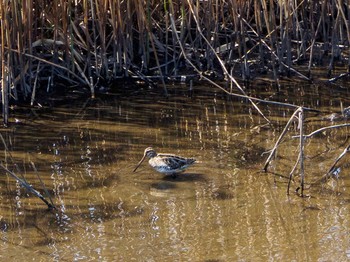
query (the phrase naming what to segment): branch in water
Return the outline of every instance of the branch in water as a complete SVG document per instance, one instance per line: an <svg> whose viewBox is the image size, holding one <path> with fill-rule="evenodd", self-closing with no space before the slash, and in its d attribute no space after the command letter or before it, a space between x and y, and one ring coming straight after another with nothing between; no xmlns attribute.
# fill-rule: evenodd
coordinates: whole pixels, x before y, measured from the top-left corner
<svg viewBox="0 0 350 262"><path fill-rule="evenodd" d="M11 176L22 186L28 190L30 192L39 198L47 205L50 210L52 209L56 209L56 208L53 204L48 202L44 197L42 194L41 194L36 190L29 184L20 178L18 176L8 169L2 164L0 164L1 169L2 168Z"/></svg>

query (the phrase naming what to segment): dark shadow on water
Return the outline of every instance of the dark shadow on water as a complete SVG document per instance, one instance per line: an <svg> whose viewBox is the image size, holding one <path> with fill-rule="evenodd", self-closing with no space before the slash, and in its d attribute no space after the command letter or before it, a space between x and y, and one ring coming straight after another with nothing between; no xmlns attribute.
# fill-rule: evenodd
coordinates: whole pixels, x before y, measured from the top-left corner
<svg viewBox="0 0 350 262"><path fill-rule="evenodd" d="M128 206L128 204L123 202L117 202L113 203L103 203L85 206L81 205L79 206L80 210L84 210L85 211L80 211L79 215L82 219L87 220L91 222L99 223L102 221L106 222L107 221L129 217L141 216L144 211L141 207L136 208L133 206ZM73 213L69 216L77 216ZM70 207L74 210L74 205Z"/></svg>
<svg viewBox="0 0 350 262"><path fill-rule="evenodd" d="M211 197L212 199L219 200L229 200L234 198L234 194L233 194L227 190L223 189L220 189L214 192L212 192Z"/></svg>
<svg viewBox="0 0 350 262"><path fill-rule="evenodd" d="M176 194L178 186L174 183L167 181L160 181L162 182L153 183L150 185L149 190L150 194L157 197L168 197L171 195Z"/></svg>
<svg viewBox="0 0 350 262"><path fill-rule="evenodd" d="M203 174L193 173L184 173L174 176L165 176L163 177L163 181L180 182L188 182L203 181L207 181L207 180Z"/></svg>
<svg viewBox="0 0 350 262"><path fill-rule="evenodd" d="M169 181L163 181L165 182L154 183L153 182L150 186L151 189L158 190L166 190L173 189L177 187L176 184L168 182Z"/></svg>

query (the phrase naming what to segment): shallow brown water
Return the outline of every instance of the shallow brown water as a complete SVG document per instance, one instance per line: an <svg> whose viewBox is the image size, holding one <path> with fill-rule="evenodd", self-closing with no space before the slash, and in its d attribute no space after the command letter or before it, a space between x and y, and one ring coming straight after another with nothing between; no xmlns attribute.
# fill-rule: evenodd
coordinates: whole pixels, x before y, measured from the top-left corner
<svg viewBox="0 0 350 262"><path fill-rule="evenodd" d="M287 177L296 160L298 140L291 137L299 132L294 124L278 152L278 158L273 161L269 173L260 172L268 155L262 154L272 148L293 110L281 107L259 105L273 122L273 127L267 128L264 121L247 103L233 99L209 89L204 92L195 91L191 99L179 88L167 100L152 90L144 90L131 96L117 94L107 99L103 96L93 101L78 99L71 105L58 105L52 109L19 109L12 115L20 121L1 131L9 150L5 151L2 145L1 159L13 171L13 160L26 178L36 189L43 189L36 175L43 180L59 210L57 214L49 212L41 201L29 194L3 173L1 180L0 233L0 258L9 260L64 261L80 260L87 261L276 261L344 261L350 259L350 190L348 158L341 161L342 169L339 179L332 178L327 184L310 184L320 178L349 143L347 129L338 129L323 133L306 142L306 197L286 194ZM195 157L199 162L175 179L158 174L145 163L134 174L132 171L148 146L153 146L157 151ZM347 103L345 91L329 93L318 89L307 92L301 87L294 86L284 93L271 97L321 110L338 111L340 101ZM308 114L307 132L333 123L322 120L315 114ZM292 192L298 187L298 176L292 185ZM260 94L271 95L270 90L260 90ZM32 169L31 162L35 164L37 172Z"/></svg>

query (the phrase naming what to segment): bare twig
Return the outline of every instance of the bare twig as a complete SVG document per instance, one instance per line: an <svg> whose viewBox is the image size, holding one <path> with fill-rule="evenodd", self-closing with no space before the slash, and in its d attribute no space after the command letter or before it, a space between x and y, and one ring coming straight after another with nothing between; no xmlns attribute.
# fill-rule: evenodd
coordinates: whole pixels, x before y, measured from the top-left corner
<svg viewBox="0 0 350 262"><path fill-rule="evenodd" d="M350 74L349 72L345 73L341 73L340 75L334 77L327 80L327 82L332 83L336 82L338 80L349 76Z"/></svg>
<svg viewBox="0 0 350 262"><path fill-rule="evenodd" d="M336 166L341 159L349 152L350 152L350 145L348 145L343 151L336 159L333 164L328 171L328 172L315 182L313 184L320 182L325 182L329 179L336 169Z"/></svg>
<svg viewBox="0 0 350 262"><path fill-rule="evenodd" d="M307 135L304 135L304 139L305 137L306 139L311 137L318 133L325 131L329 129L332 129L345 127L349 126L350 128L350 123L344 123L346 124L335 125L324 127L316 130Z"/></svg>

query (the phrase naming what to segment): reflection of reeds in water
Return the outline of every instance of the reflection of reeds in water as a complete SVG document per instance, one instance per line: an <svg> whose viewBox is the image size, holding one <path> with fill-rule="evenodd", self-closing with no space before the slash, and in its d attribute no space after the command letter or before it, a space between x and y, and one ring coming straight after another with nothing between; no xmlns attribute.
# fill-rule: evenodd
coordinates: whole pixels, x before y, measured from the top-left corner
<svg viewBox="0 0 350 262"><path fill-rule="evenodd" d="M263 1L257 0L241 1L171 1L135 0L131 1L113 0L100 1L94 0L81 0L77 1L55 0L50 2L29 0L21 2L15 1L6 1L0 6L1 24L1 54L2 97L4 119L7 123L8 98L31 97L34 102L36 88L50 89L58 82L74 85L78 84L88 86L93 96L95 86L103 81L108 82L121 77L134 76L150 82L146 75L159 77L164 81L165 76L175 79L180 76L191 75L199 71L189 69L183 58L205 75L221 76L223 72L230 72L241 75L243 79L249 79L259 72L271 71L277 81L280 74L296 73L292 65L302 62L308 66L307 73L311 74L312 64L325 62L326 68L330 73L337 59L344 60L350 36L348 21L349 7L341 1Z"/></svg>

